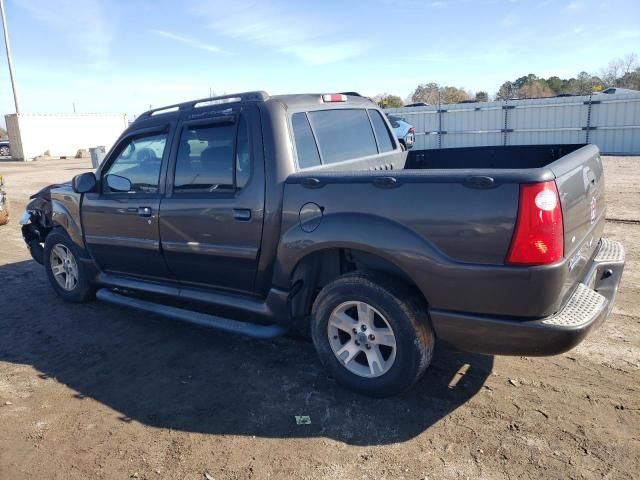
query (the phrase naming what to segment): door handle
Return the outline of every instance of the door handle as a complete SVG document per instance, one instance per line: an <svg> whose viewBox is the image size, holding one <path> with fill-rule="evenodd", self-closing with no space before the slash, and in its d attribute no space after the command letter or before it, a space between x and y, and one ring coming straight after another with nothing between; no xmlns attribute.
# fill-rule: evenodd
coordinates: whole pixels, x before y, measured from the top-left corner
<svg viewBox="0 0 640 480"><path fill-rule="evenodd" d="M243 221L247 221L251 219L251 210L247 209L234 209L233 212L233 216L235 220Z"/></svg>
<svg viewBox="0 0 640 480"><path fill-rule="evenodd" d="M152 215L152 208L150 207L138 207L137 211L139 216L144 217L151 217Z"/></svg>

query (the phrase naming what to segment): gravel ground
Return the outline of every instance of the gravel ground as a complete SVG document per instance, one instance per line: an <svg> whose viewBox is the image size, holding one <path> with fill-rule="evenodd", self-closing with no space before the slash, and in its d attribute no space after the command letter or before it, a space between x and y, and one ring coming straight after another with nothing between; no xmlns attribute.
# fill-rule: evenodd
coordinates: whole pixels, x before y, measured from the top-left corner
<svg viewBox="0 0 640 480"><path fill-rule="evenodd" d="M65 180L89 168L88 160L52 160L30 163L0 162L14 218L0 232L0 479L47 478L167 479L360 478L418 479L457 478L515 479L542 478L638 478L640 463L640 157L606 157L608 213L606 235L625 243L628 263L612 316L579 347L563 355L545 358L481 356L438 349L428 373L412 391L394 399L372 400L344 391L323 373L310 343L288 338L261 342L201 329L97 302L81 305L66 304L56 297L41 267L30 259L16 223L29 195L48 183ZM294 415L310 415L312 425L296 425Z"/></svg>

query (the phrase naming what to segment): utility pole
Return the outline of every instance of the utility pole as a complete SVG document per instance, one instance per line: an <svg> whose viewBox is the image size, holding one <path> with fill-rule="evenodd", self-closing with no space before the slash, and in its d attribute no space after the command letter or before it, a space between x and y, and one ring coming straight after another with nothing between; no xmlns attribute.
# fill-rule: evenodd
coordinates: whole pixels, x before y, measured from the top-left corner
<svg viewBox="0 0 640 480"><path fill-rule="evenodd" d="M12 86L14 100L15 106L16 114L20 114L15 80L13 69L9 39L7 27L6 16L4 4L4 0L0 0L0 15L2 18L2 22L4 35L4 39L9 73Z"/></svg>

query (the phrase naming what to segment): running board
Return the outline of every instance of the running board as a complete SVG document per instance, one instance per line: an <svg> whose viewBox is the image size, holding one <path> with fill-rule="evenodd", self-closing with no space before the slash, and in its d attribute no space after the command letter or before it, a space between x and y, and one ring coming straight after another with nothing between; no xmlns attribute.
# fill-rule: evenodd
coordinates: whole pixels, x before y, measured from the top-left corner
<svg viewBox="0 0 640 480"><path fill-rule="evenodd" d="M278 325L262 325L239 321L193 311L152 302L119 294L104 288L96 291L96 298L103 301L132 308L186 322L227 332L238 334L260 339L267 339L281 336L287 332L288 328Z"/></svg>

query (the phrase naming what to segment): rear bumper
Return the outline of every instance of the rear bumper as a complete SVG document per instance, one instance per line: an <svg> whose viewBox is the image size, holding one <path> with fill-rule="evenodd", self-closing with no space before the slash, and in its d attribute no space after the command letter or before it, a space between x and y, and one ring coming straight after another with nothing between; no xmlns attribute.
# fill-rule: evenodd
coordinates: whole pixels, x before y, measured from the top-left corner
<svg viewBox="0 0 640 480"><path fill-rule="evenodd" d="M485 316L434 309L430 311L430 317L438 339L447 343L457 350L489 354L541 356L558 354L571 349L581 342L590 331L598 327L606 318L612 309L625 262L625 252L621 243L603 238L600 244L589 269L568 300L558 312L548 317L536 319L523 319Z"/></svg>

